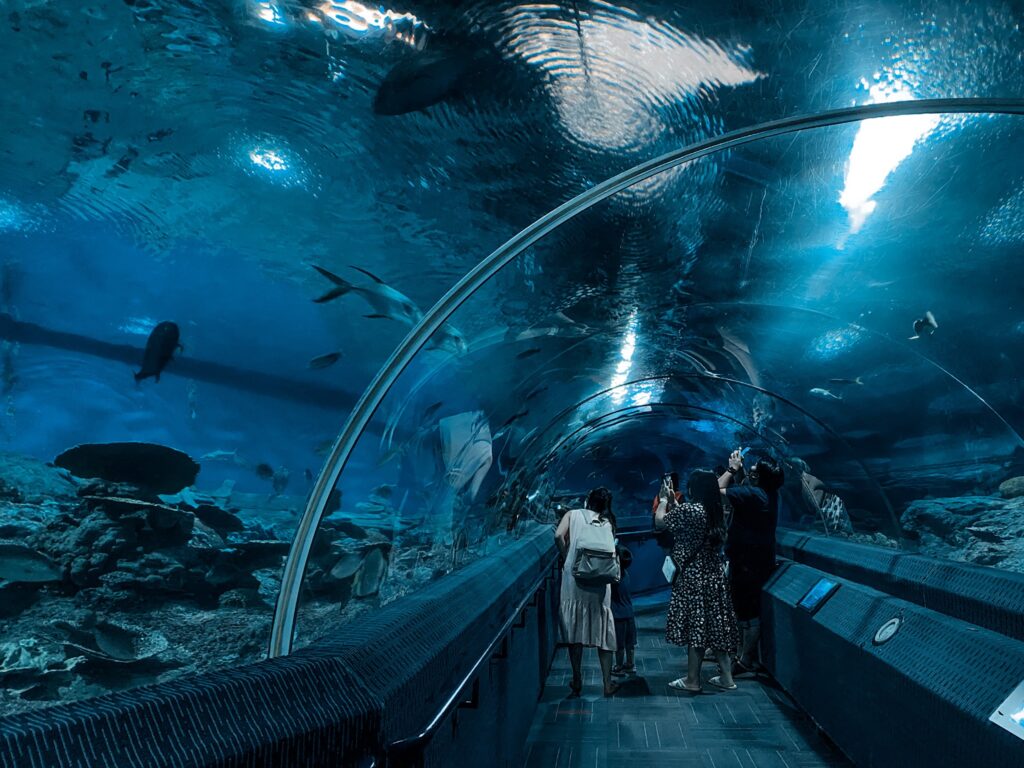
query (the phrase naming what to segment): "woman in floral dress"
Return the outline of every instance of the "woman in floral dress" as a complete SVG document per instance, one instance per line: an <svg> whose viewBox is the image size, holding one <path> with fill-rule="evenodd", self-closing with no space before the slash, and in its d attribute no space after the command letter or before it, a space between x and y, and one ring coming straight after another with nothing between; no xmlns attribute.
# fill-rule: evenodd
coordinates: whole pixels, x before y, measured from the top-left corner
<svg viewBox="0 0 1024 768"><path fill-rule="evenodd" d="M717 479L711 471L696 470L689 476L688 502L679 502L670 488L663 487L655 517L656 526L670 530L674 539L672 557L677 569L673 583L665 637L669 643L688 646L688 675L668 683L673 688L695 692L701 691L700 669L705 652L710 648L714 653L722 673L708 680L709 684L729 690L736 688L732 678L730 654L735 652L738 639L738 628L732 605L721 547L725 534L723 508Z"/></svg>

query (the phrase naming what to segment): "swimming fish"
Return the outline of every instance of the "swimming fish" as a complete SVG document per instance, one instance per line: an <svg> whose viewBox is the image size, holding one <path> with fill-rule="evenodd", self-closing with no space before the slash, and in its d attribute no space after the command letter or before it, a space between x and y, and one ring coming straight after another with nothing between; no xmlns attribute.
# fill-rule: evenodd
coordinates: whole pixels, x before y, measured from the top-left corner
<svg viewBox="0 0 1024 768"><path fill-rule="evenodd" d="M377 115L394 116L422 110L441 102L457 93L479 55L458 50L429 51L421 54L411 61L402 61L387 74L374 97L373 110Z"/></svg>
<svg viewBox="0 0 1024 768"><path fill-rule="evenodd" d="M366 554L355 575L352 587L352 596L358 598L368 597L377 594L387 573L388 562L381 548L375 547Z"/></svg>
<svg viewBox="0 0 1024 768"><path fill-rule="evenodd" d="M314 479L314 475L310 469L306 468L304 471L304 477L307 483L312 483Z"/></svg>
<svg viewBox="0 0 1024 768"><path fill-rule="evenodd" d="M150 334L146 343L141 370L134 374L135 381L139 382L149 377L155 377L155 381L159 382L161 373L173 357L174 352L178 350L183 352L184 348L179 342L180 334L178 325L173 322L166 321L158 324Z"/></svg>
<svg viewBox="0 0 1024 768"><path fill-rule="evenodd" d="M433 404L427 408L424 412L423 416L423 420L426 420L432 417L443 405L443 401L440 401Z"/></svg>
<svg viewBox="0 0 1024 768"><path fill-rule="evenodd" d="M529 414L529 409L515 414L499 427L499 431L510 426L516 421L524 417Z"/></svg>
<svg viewBox="0 0 1024 768"><path fill-rule="evenodd" d="M516 359L526 359L543 351L539 348L530 348L516 355Z"/></svg>
<svg viewBox="0 0 1024 768"><path fill-rule="evenodd" d="M273 495L277 496L282 494L287 486L290 478L290 472L287 468L282 466L272 473L271 479L273 491Z"/></svg>
<svg viewBox="0 0 1024 768"><path fill-rule="evenodd" d="M374 282L368 286L357 286L335 274L317 265L311 265L336 286L313 301L317 303L326 303L350 293L355 293L361 296L375 312L364 317L375 319L392 319L412 327L422 319L422 312L412 300L386 283L380 278L366 270L355 266L350 267L368 277ZM432 346L449 348L460 353L466 350L466 341L458 330L445 323L432 340Z"/></svg>
<svg viewBox="0 0 1024 768"><path fill-rule="evenodd" d="M200 459L206 461L223 461L232 463L241 466L246 466L247 462L239 456L236 449L231 451L221 450L216 450L202 455Z"/></svg>
<svg viewBox="0 0 1024 768"><path fill-rule="evenodd" d="M843 378L833 378L828 381L832 384L839 385L859 385L863 387L864 383L861 377L856 377L855 379Z"/></svg>
<svg viewBox="0 0 1024 768"><path fill-rule="evenodd" d="M260 463L255 467L255 471L258 477L265 480L268 480L272 478L274 474L273 468L268 463Z"/></svg>
<svg viewBox="0 0 1024 768"><path fill-rule="evenodd" d="M529 401L533 399L549 389L549 388L546 384L535 389L526 396L525 400Z"/></svg>
<svg viewBox="0 0 1024 768"><path fill-rule="evenodd" d="M308 364L308 368L316 370L317 369L324 369L329 367L336 363L342 356L340 352L332 352L315 357L310 360Z"/></svg>
<svg viewBox="0 0 1024 768"><path fill-rule="evenodd" d="M930 337L938 327L938 325L932 312L928 311L923 318L916 319L913 324L914 336L909 337L909 340L915 340L924 337Z"/></svg>
<svg viewBox="0 0 1024 768"><path fill-rule="evenodd" d="M391 498L393 491L393 486L387 484L383 484L371 491L371 497L377 497L383 499L387 499Z"/></svg>
<svg viewBox="0 0 1024 768"><path fill-rule="evenodd" d="M811 395L824 400L830 400L841 401L843 398L834 394L828 390L821 388L813 388L808 391Z"/></svg>

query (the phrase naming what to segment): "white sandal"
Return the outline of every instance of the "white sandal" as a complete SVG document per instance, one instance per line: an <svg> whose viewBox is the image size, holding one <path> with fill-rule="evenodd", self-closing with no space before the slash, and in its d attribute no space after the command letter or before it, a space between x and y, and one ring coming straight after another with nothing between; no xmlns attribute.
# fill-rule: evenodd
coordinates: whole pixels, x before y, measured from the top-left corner
<svg viewBox="0 0 1024 768"><path fill-rule="evenodd" d="M725 685L720 674L707 679L709 684L723 690L735 690L738 686L734 683L730 686Z"/></svg>
<svg viewBox="0 0 1024 768"><path fill-rule="evenodd" d="M702 693L702 686L700 685L693 687L687 686L684 678L679 678L668 683L669 687L677 690L681 690L693 693Z"/></svg>

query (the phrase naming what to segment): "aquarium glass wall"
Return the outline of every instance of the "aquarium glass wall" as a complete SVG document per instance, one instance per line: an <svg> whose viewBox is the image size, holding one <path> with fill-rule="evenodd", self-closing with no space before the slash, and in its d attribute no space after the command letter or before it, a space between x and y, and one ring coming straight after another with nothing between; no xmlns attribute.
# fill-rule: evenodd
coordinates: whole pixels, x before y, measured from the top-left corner
<svg viewBox="0 0 1024 768"><path fill-rule="evenodd" d="M782 2L753 3L449 2L414 0L393 7L342 0L69 3L15 0L0 7L0 56L8 76L0 104L0 716L266 658L286 558L339 431L386 358L441 297L497 247L550 211L614 175L663 154L749 125L852 106L946 98L1015 100L1024 82L1020 10L1010 4ZM310 538L293 629L303 647L544 525L598 484L610 487L621 528L644 530L662 472L720 465L737 445L781 460L787 473L781 524L809 532L1016 571L1024 570L1023 286L1017 261L1024 236L1024 115L1009 101L966 112L937 110L758 137L656 173L579 212L531 243L458 307L391 385L357 442Z"/></svg>

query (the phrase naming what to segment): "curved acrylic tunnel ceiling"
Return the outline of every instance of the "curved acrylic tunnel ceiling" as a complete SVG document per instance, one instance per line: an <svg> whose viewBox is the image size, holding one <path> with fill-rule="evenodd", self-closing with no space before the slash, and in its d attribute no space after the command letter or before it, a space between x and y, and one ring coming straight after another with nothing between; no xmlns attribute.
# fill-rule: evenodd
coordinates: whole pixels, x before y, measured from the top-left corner
<svg viewBox="0 0 1024 768"><path fill-rule="evenodd" d="M523 448L562 410L604 390L659 373L674 376L662 388L628 388L570 411L564 422L599 420L576 450L555 456L540 483L585 486L594 470L619 478L619 465L600 456L620 437L643 467L667 460L711 462L692 443L742 437L742 421L842 495L855 525L877 517L876 481L897 514L926 495L957 496L1024 472L1015 435L1024 423L1020 281L1012 281L1024 232L1024 175L1016 116L926 112L932 98L1017 98L1024 78L1024 28L1013 4L885 0L870 7L827 0L714 3L600 2L273 0L53 3L13 0L0 17L0 57L10 75L1 94L0 179L0 433L4 450L46 462L75 444L131 440L180 449L203 466L197 484L174 507L205 497L240 513L200 547L221 565L209 571L177 552L190 577L184 611L176 596L146 591L139 617L188 662L167 675L256 661L277 601L272 653L287 651L298 614L306 626L349 620L396 596L445 572L446 535L432 521L437 510L456 515L444 489L460 483L490 523ZM670 152L757 125L656 176L623 180L621 190L542 235L536 227L509 246L527 246L434 331L420 327L407 350L429 337L375 410L364 398L343 443L351 453L344 475L315 477L340 425L408 329L490 250L580 192L590 201L609 189L598 182ZM95 567L81 560L73 578L101 591L106 618L129 621L114 585L165 583L171 563L135 550ZM183 347L158 385L130 379L151 329L162 320L179 323ZM21 611L6 639L37 637L39 653L64 657L60 642L34 633L77 599L71 595ZM848 125L768 136L763 122L853 106ZM468 451L486 476L458 471L458 450L485 426L493 451ZM934 336L911 342L911 323L931 310L939 322ZM64 561L71 537L39 534L39 549ZM298 523L301 527L279 596L280 563ZM664 433L663 449L633 447L647 429ZM52 696L82 698L98 690L76 684ZM600 416L624 408L639 412L626 423ZM16 530L35 525L13 502ZM650 417L642 409L658 402L679 404ZM344 293L314 264L352 286Z"/></svg>
<svg viewBox="0 0 1024 768"><path fill-rule="evenodd" d="M392 355L354 409L314 487L288 562L271 645L272 654L287 651L303 566L332 491L367 426L390 447L359 450L387 457L397 434L416 435L422 418L442 414L452 404L415 402L418 388L428 377L439 390L471 396L490 432L509 444L539 427L527 402L537 398L548 410L652 371L678 370L704 382L685 399L753 422L788 442L790 455L844 482L846 459L857 464L859 476L873 486L893 530L889 499L905 500L919 488L923 467L961 467L969 476L979 465L998 466L1020 446L1012 397L998 391L999 378L955 363L968 344L975 356L993 353L957 331L965 306L932 307L940 297L987 291L986 278L966 260L937 250L965 228L982 229L1006 192L1005 182L978 194L1017 137L1024 101L954 99L869 105L759 125L675 151L597 185L543 217L482 261L431 309ZM949 342L939 345L917 320L933 309L943 327L953 318ZM728 174L728 162L744 153L759 158L760 178ZM903 150L879 159L893 134L905 133ZM633 394L633 405L663 399L661 391ZM381 404L409 422L400 428L377 411ZM954 211L936 221L934 209L955 199ZM893 432L896 414L913 428L909 435ZM689 214L694 197L705 200L697 220ZM489 373L482 390L471 382L482 369ZM821 428L815 436L799 423L807 417ZM414 362L424 346L443 352ZM835 207L835 180L845 183ZM965 187L974 191L969 205L961 200ZM737 397L739 390L771 397ZM968 450L961 445L965 432L972 436ZM731 382L732 390L705 386Z"/></svg>

